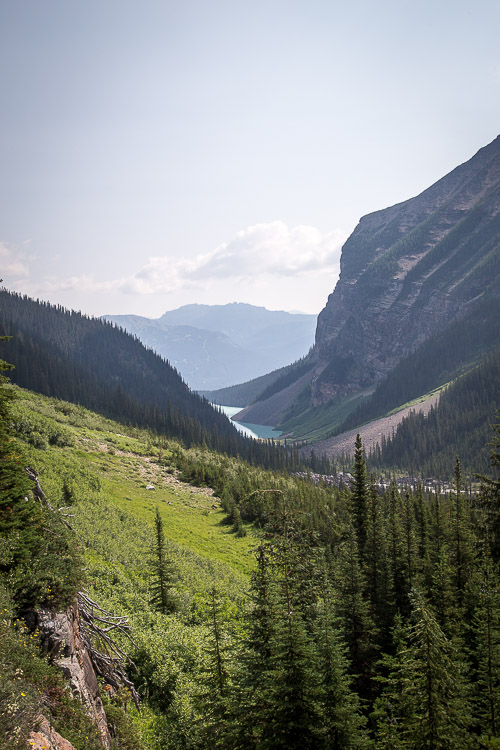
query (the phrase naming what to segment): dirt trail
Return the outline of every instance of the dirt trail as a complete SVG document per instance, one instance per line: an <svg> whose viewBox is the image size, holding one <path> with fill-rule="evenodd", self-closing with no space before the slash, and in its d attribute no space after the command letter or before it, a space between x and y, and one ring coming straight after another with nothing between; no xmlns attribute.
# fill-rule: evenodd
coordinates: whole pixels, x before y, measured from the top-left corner
<svg viewBox="0 0 500 750"><path fill-rule="evenodd" d="M359 432L367 454L376 443L381 441L382 435L389 437L403 419L412 412L422 412L427 415L431 408L438 401L440 393L433 395L417 404L403 409L393 415L373 421L359 428ZM335 437L317 443L312 446L316 455L324 454L330 457L344 453L353 453L355 440L358 429L353 429Z"/></svg>

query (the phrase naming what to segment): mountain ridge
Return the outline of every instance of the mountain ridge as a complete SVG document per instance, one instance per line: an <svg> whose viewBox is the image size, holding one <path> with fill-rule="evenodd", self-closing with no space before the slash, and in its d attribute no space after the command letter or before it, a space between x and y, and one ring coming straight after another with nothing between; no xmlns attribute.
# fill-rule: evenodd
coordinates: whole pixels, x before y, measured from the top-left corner
<svg viewBox="0 0 500 750"><path fill-rule="evenodd" d="M134 315L107 315L103 317L139 337L141 341L167 359L174 366L193 389L206 391L215 390L264 375L306 354L313 344L317 316L274 311L244 303L231 303L227 305L187 305L167 312L157 319L152 319Z"/></svg>
<svg viewBox="0 0 500 750"><path fill-rule="evenodd" d="M296 414L300 407L304 412L340 401L348 395L372 389L394 369L401 359L416 349L431 336L454 322L465 318L482 302L493 301L495 309L500 292L500 136L470 159L415 197L362 217L342 249L340 277L323 310L319 314L314 347L309 355L310 389L287 401L278 393L266 405L278 426L282 426L290 412ZM244 419L252 422L257 405L245 408Z"/></svg>

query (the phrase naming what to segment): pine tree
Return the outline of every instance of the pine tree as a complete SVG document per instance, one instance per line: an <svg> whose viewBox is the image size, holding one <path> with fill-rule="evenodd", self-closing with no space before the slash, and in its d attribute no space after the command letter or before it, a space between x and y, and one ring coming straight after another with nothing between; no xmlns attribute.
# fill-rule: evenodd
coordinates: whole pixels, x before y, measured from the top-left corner
<svg viewBox="0 0 500 750"><path fill-rule="evenodd" d="M368 487L366 465L361 438L358 432L356 437L354 457L353 476L353 481L351 486L353 523L357 536L360 552L363 553L365 548L367 533L368 501Z"/></svg>
<svg viewBox="0 0 500 750"><path fill-rule="evenodd" d="M413 750L463 750L472 745L467 730L470 720L470 711L466 697L462 674L462 666L457 654L441 629L432 611L418 592L414 591L411 596L413 612L413 623L409 628L409 649L406 655L409 680L406 698L410 707L409 714L403 730L407 746Z"/></svg>
<svg viewBox="0 0 500 750"><path fill-rule="evenodd" d="M339 617L347 646L351 664L351 671L355 676L355 683L358 691L364 697L370 692L370 686L371 662L375 640L375 629L373 621L370 615L370 603L365 597L366 583L360 561L356 535L352 525L348 525L344 540L338 547L338 557L335 561L335 567L333 583L337 613Z"/></svg>
<svg viewBox="0 0 500 750"><path fill-rule="evenodd" d="M479 732L486 738L500 740L500 581L491 557L486 549L481 559L477 589L477 604L472 623L475 645L475 662L477 666L477 673L474 680L474 714L478 723Z"/></svg>
<svg viewBox="0 0 500 750"><path fill-rule="evenodd" d="M351 678L347 675L348 663L345 647L341 640L339 623L334 614L333 592L324 569L321 590L317 605L317 617L315 623L315 639L318 655L318 664L321 677L321 689L324 706L324 735L322 739L325 748L336 750L359 750L369 745L365 731L365 720L361 713L358 697L351 689Z"/></svg>
<svg viewBox="0 0 500 750"><path fill-rule="evenodd" d="M368 500L368 513L367 540L365 552L366 588L371 607L371 615L380 633L381 643L387 645L389 638L389 633L392 623L388 594L389 584L389 574L386 536L385 532L381 498L377 490L373 477L370 486Z"/></svg>
<svg viewBox="0 0 500 750"><path fill-rule="evenodd" d="M155 532L154 555L152 560L151 569L153 582L151 588L151 602L163 614L167 614L173 612L177 609L177 602L174 593L174 588L177 577L175 566L168 551L165 539L163 521L157 506L155 517Z"/></svg>

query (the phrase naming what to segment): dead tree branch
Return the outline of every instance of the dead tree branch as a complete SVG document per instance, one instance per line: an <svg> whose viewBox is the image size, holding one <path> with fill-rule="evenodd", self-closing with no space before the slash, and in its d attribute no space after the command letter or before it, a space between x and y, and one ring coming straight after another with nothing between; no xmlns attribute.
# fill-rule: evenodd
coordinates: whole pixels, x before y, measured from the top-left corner
<svg viewBox="0 0 500 750"><path fill-rule="evenodd" d="M135 646L134 642L130 634L130 627L127 617L112 614L93 601L86 591L80 591L77 596L80 619L79 626L82 642L88 653L96 673L107 681L112 687L118 690L124 685L129 691L135 704L139 710L139 696L134 685L126 675L126 666L127 662L137 670L136 665L120 647L110 633L123 635ZM75 534L75 531L63 516L69 516L61 512L68 507L62 507L57 510L52 506L41 487L36 470L28 465L25 469L28 476L34 483L33 495L38 502L59 515L63 524Z"/></svg>
<svg viewBox="0 0 500 750"><path fill-rule="evenodd" d="M130 634L130 627L127 617L114 615L103 608L90 598L87 592L81 591L78 595L78 601L80 616L80 632L84 645L88 652L95 670L99 676L103 677L111 686L118 690L122 685L128 688L136 706L139 710L139 696L132 681L126 676L126 663L137 669L133 661L108 633L112 632L123 635L135 646L134 642Z"/></svg>

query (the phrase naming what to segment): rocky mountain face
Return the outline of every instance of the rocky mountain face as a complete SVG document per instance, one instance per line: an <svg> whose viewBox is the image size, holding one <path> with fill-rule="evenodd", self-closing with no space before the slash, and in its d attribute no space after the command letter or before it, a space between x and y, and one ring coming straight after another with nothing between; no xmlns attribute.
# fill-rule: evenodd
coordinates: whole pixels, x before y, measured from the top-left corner
<svg viewBox="0 0 500 750"><path fill-rule="evenodd" d="M292 314L282 311L271 311L264 308L241 303L234 303L225 305L187 305L166 313L156 320L134 315L109 315L104 317L140 338L143 344L153 349L173 365L193 390L212 390L243 382L263 375L303 356L313 345L316 320L314 315Z"/></svg>
<svg viewBox="0 0 500 750"><path fill-rule="evenodd" d="M312 404L316 405L329 401L337 394L357 390L378 382L407 354L437 330L467 313L475 303L489 295L499 293L500 249L500 135L496 140L420 195L405 202L363 217L342 250L340 279L318 319L314 354L317 374L312 380Z"/></svg>
<svg viewBox="0 0 500 750"><path fill-rule="evenodd" d="M71 694L84 704L88 715L99 730L102 745L105 750L111 749L112 741L102 700L99 693L99 683L90 657L81 637L78 604L76 600L65 612L54 612L44 609L39 610L37 614L37 624L40 632L42 648L49 654L53 662L59 666L68 681ZM44 716L39 716L36 729L30 734L30 745L37 750L74 750L74 745L57 733Z"/></svg>
<svg viewBox="0 0 500 750"><path fill-rule="evenodd" d="M369 391L387 375L403 357L414 350L433 334L467 315L481 302L498 297L500 304L500 136L470 159L415 198L363 217L342 249L340 278L318 320L314 348L309 357L310 366L307 396L308 408L321 406L352 393ZM262 402L274 417L274 424L284 421L297 406L276 394ZM254 421L256 405L248 407L243 415L246 421ZM299 400L304 403L304 392Z"/></svg>

